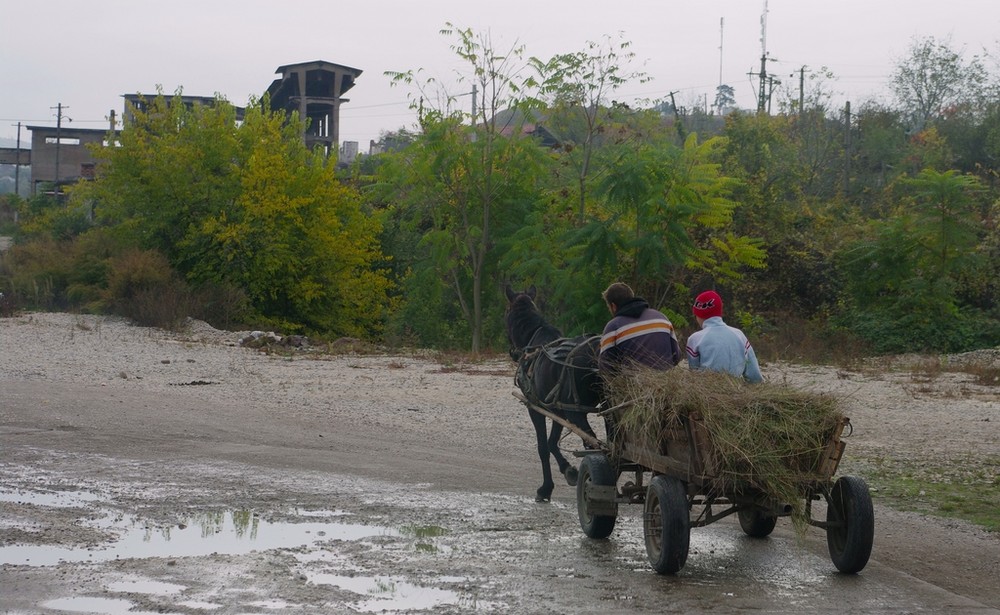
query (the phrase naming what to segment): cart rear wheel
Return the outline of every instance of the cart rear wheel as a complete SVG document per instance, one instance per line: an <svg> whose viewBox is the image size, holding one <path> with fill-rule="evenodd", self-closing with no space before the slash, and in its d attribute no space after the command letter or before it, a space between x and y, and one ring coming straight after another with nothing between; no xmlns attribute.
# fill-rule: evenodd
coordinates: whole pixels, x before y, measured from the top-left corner
<svg viewBox="0 0 1000 615"><path fill-rule="evenodd" d="M613 490L617 483L617 474L604 454L592 454L584 457L580 465L577 492L578 515L582 530L588 537L598 539L608 538L615 526L617 517L617 503L606 498L610 495L608 488L603 490L606 497L595 500L595 487L609 487Z"/></svg>
<svg viewBox="0 0 1000 615"><path fill-rule="evenodd" d="M651 565L656 572L662 574L672 574L680 570L685 564L689 549L690 531L690 515L685 486L679 479L658 474L652 479L647 490L644 515L644 532L647 555Z"/></svg>
<svg viewBox="0 0 1000 615"><path fill-rule="evenodd" d="M741 528L749 536L755 538L763 538L769 536L774 529L778 518L772 515L768 515L758 510L749 509L739 511L738 516Z"/></svg>
<svg viewBox="0 0 1000 615"><path fill-rule="evenodd" d="M869 560L873 544L874 530L874 515L872 502L867 484L860 477L844 476L837 480L827 498L828 507L827 514L827 534L829 551L833 562L839 571L846 573L856 573L863 569Z"/></svg>

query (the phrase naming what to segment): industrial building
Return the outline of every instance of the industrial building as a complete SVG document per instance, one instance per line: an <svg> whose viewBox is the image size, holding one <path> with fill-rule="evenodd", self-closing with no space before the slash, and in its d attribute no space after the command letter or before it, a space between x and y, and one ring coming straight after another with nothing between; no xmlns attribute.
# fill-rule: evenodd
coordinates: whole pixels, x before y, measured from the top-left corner
<svg viewBox="0 0 1000 615"><path fill-rule="evenodd" d="M276 71L277 77L267 89L272 110L282 110L289 114L297 111L300 117L310 120L303 134L304 143L311 148L321 147L327 155L339 151L340 106L349 100L343 97L355 84L362 70L324 61L313 61L280 66ZM57 193L60 185L93 178L96 162L89 149L90 144L108 145L108 140L117 131L115 111L110 111L108 129L92 129L70 128L63 125L61 107L55 127L31 125L25 127L31 132L31 148L0 148L0 164L30 166L32 187L31 194L35 194L42 185L52 186ZM127 124L134 116L134 112L157 95L124 95L123 123ZM215 104L215 97L181 96L185 105ZM346 152L357 153L357 143L344 144ZM240 118L243 110L237 107L237 114Z"/></svg>

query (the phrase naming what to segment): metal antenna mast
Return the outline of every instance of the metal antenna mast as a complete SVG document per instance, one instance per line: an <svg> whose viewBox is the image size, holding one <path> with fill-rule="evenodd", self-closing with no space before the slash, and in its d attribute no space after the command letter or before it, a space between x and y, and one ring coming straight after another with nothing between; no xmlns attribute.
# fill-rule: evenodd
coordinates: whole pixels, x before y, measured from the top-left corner
<svg viewBox="0 0 1000 615"><path fill-rule="evenodd" d="M720 39L719 52L720 58L719 81L719 86L723 85L723 55L724 33L724 17L720 17Z"/></svg>
<svg viewBox="0 0 1000 615"><path fill-rule="evenodd" d="M760 79L758 101L758 112L763 113L766 108L765 104L766 96L767 79L766 68L767 55L766 44L766 34L768 7L768 1L764 0L764 6L760 21L761 21L761 62Z"/></svg>

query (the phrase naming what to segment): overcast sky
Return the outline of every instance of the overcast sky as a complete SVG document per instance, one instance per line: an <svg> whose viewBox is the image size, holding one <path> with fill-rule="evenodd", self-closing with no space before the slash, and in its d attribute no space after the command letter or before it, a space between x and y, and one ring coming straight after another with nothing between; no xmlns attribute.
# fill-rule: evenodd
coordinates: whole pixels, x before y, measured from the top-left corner
<svg viewBox="0 0 1000 615"><path fill-rule="evenodd" d="M527 55L547 59L556 54L583 50L587 42L621 34L637 55L633 69L646 71L653 81L630 85L614 96L617 100L660 99L675 91L678 104L694 105L706 95L711 103L720 80L734 87L739 106L754 107L756 86L747 73L760 71L762 0L626 0L619 2L588 0L507 0L499 3L476 0L379 0L278 2L257 0L170 0L162 3L137 0L3 0L0 17L0 137L16 138L16 123L55 126L57 102L63 104L70 127L103 128L111 108L121 115L124 94L153 92L159 84L168 94L180 87L186 95L209 96L219 93L238 106L266 91L278 66L319 59L363 70L341 111L341 141L359 141L361 152L382 131L414 126L414 114L407 107L407 90L391 87L383 72L419 69L449 84L462 66L449 47L455 40L438 33L448 22L489 34L498 50L523 43ZM766 39L770 73L796 86L798 69L827 67L839 78L829 86L843 99L857 103L885 95L886 78L916 37L933 36L970 55L1000 52L1000 0L768 0Z"/></svg>

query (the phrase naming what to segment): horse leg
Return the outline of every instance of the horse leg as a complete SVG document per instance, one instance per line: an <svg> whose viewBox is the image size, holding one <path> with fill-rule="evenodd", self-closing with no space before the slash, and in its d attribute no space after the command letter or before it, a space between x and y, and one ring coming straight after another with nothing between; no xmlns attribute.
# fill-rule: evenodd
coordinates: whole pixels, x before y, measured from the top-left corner
<svg viewBox="0 0 1000 615"><path fill-rule="evenodd" d="M589 423L586 412L572 411L566 411L565 413L567 421L585 433L596 439L596 434ZM585 448L593 448L585 442L584 443Z"/></svg>
<svg viewBox="0 0 1000 615"><path fill-rule="evenodd" d="M549 449L556 461L560 472L563 474L567 482L571 486L575 486L578 478L578 470L568 462L562 453L559 447L563 425L553 421L551 431L548 440L548 445Z"/></svg>
<svg viewBox="0 0 1000 615"><path fill-rule="evenodd" d="M546 436L546 418L541 414L532 410L529 408L528 412L536 434L536 442L538 454L541 462L543 478L543 482L536 492L536 502L545 502L550 500L554 485L551 472L549 455L550 449Z"/></svg>

